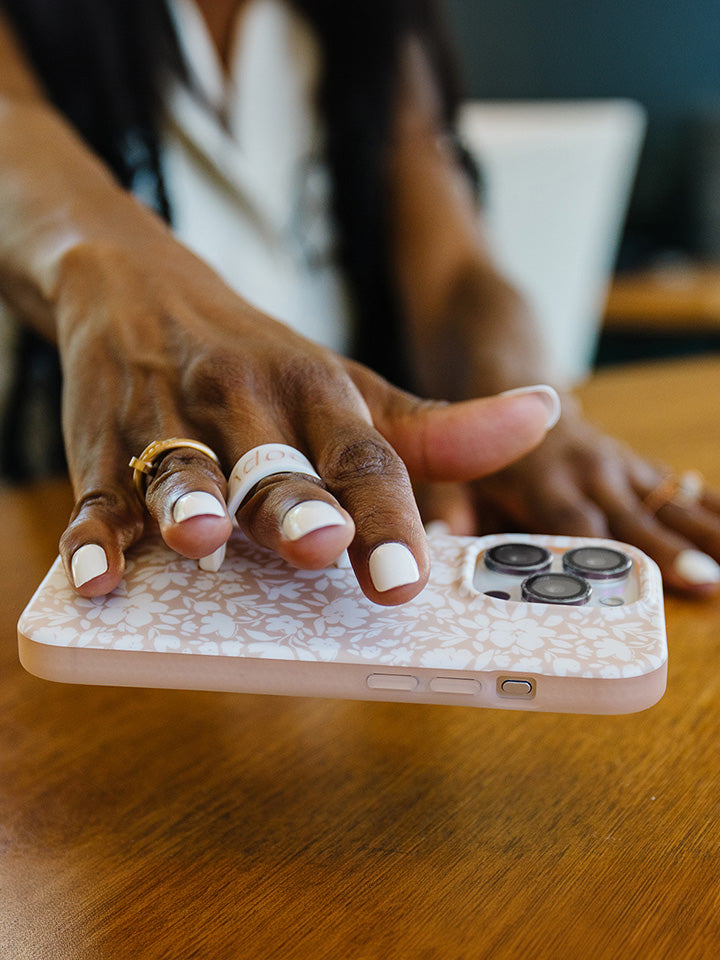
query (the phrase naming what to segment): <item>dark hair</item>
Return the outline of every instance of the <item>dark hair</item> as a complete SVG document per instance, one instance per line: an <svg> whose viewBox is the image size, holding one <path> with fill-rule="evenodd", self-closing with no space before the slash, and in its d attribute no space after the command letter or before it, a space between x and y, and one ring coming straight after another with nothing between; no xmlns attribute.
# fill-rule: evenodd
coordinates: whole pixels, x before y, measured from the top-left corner
<svg viewBox="0 0 720 960"><path fill-rule="evenodd" d="M340 258L355 302L356 356L395 382L408 385L395 291L389 275L384 170L401 43L413 33L423 42L439 84L448 130L452 129L458 89L452 53L434 0L294 0L294 5L309 19L319 38L325 64L319 102L327 127L327 158L332 177L334 211L339 233ZM0 0L50 97L90 145L108 163L121 183L130 188L139 176L155 184L155 204L160 214L171 220L160 169L156 129L162 77L166 69L183 69L164 0ZM459 149L459 160L468 160Z"/></svg>

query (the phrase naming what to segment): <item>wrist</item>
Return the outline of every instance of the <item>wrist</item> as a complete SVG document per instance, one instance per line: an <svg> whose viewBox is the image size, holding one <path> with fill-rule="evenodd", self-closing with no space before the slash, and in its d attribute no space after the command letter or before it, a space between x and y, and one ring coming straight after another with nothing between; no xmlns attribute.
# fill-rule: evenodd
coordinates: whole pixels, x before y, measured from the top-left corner
<svg viewBox="0 0 720 960"><path fill-rule="evenodd" d="M411 355L418 378L418 389L427 394L454 400L497 393L530 384L549 382L549 369L531 308L521 294L491 266L483 262L473 264L458 275L450 286L441 308L416 338L415 349Z"/></svg>
<svg viewBox="0 0 720 960"><path fill-rule="evenodd" d="M110 171L81 142L63 119L40 97L15 98L0 96L0 179L12 187L3 191L3 203L0 209L0 287L10 303L49 336L54 336L53 313L67 272L66 261L74 261L73 251L100 241L129 246L137 242L137 237L164 228L160 220L141 205L115 181Z"/></svg>
<svg viewBox="0 0 720 960"><path fill-rule="evenodd" d="M49 295L54 316L57 341L62 351L68 344L74 333L89 323L93 326L122 324L125 329L136 320L147 322L157 311L157 303L162 299L158 286L158 276L164 272L164 266L177 260L153 231L118 231L116 223L111 230L87 230L77 234L54 252L52 262L52 287Z"/></svg>

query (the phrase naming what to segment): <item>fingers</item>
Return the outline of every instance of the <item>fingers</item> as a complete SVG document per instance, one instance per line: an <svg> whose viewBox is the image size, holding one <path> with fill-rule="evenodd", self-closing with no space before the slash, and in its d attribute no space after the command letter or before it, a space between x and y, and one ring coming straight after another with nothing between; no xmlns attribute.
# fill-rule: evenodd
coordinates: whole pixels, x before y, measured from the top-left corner
<svg viewBox="0 0 720 960"><path fill-rule="evenodd" d="M567 536L601 538L611 536L607 516L597 503L583 492L581 488L556 484L542 487L531 499L530 506L534 505L535 520L532 526L545 532L560 533Z"/></svg>
<svg viewBox="0 0 720 960"><path fill-rule="evenodd" d="M361 375L361 397L333 383L307 392L304 396L306 443L323 482L298 474L262 476L237 513L238 524L251 539L270 548L296 567L314 569L329 565L347 549L361 588L373 601L384 604L402 603L421 591L429 574L427 544L405 464L398 454L404 452L416 472L430 476L442 475L462 480L504 465L537 442L557 415L557 396L549 387L534 388L503 397L457 405L427 404L396 390L365 370ZM190 522L186 520L179 531L167 506L178 493L202 488L177 479L177 467L170 466L166 481L160 473L149 492L148 502L169 544L191 556L186 538L180 536ZM383 428L401 447L399 452L369 423L368 398ZM243 450L254 449L253 441L265 442L274 430L268 423L264 436L244 437ZM202 516L204 527L219 535L222 527Z"/></svg>
<svg viewBox="0 0 720 960"><path fill-rule="evenodd" d="M76 485L80 491L70 523L61 540L60 547L70 582L81 595L91 597L107 594L119 585L125 569L124 553L143 533L148 520L156 521L168 546L185 556L201 557L215 550L227 540L232 528L224 503L225 480L219 468L208 456L188 448L175 449L162 458L142 502L133 485L125 451L109 437L109 431L94 453L94 457L75 467Z"/></svg>
<svg viewBox="0 0 720 960"><path fill-rule="evenodd" d="M720 569L714 558L720 558L720 517L705 508L700 502L684 506L670 502L656 510L646 502L649 494L656 489L666 475L619 445L601 443L596 446L595 458L582 483L586 494L606 517L608 535L622 541L633 543L657 562L667 587L696 595L708 595L720 587Z"/></svg>
<svg viewBox="0 0 720 960"><path fill-rule="evenodd" d="M260 482L237 515L240 526L251 539L274 550L293 566L304 569L322 569L337 560L350 544L356 530L351 516L321 484L296 474L281 473L273 475Z"/></svg>
<svg viewBox="0 0 720 960"><path fill-rule="evenodd" d="M355 528L350 516L326 489L314 466L301 451L280 441L252 445L252 441L246 441L250 446L235 463L230 476L228 508L249 538L274 550L292 565L307 569L317 569L327 566L339 558L352 540ZM260 429L254 439L263 434L266 440L275 430L268 425Z"/></svg>
<svg viewBox="0 0 720 960"><path fill-rule="evenodd" d="M424 401L390 387L376 375L361 367L352 367L351 373L369 405L375 426L402 458L414 479L454 481L473 480L501 469L523 456L540 443L549 429L557 422L560 410L559 396L550 386L538 385L491 397L450 404Z"/></svg>
<svg viewBox="0 0 720 960"><path fill-rule="evenodd" d="M415 484L415 494L426 531L435 530L461 536L472 536L478 530L476 511L469 485L447 483Z"/></svg>
<svg viewBox="0 0 720 960"><path fill-rule="evenodd" d="M278 422L296 444L298 434L323 480L295 473L263 476L237 511L237 521L250 538L274 550L291 564L308 570L329 565L347 549L362 590L376 603L393 604L409 600L424 587L429 570L427 545L404 457L415 475L461 481L501 467L540 441L554 415L557 397L549 388L536 388L507 396L452 405L422 402L391 387L367 370L359 376L361 391L343 374L339 379L337 365L323 383L303 386L277 411L277 421L259 404L249 417L246 403L243 424L264 425L263 435L249 436L246 429L220 439L226 456L244 452L277 436ZM119 463L128 463L124 451L114 450L114 456L98 457L98 463L113 463L110 479L99 466L93 483L81 477L79 505L62 543L71 581L82 595L97 596L115 588L123 575L123 551L140 536L143 528L143 507L132 488L129 469L121 477ZM158 458L144 497L148 517L156 522L168 547L187 557L202 558L221 549L230 535L233 519L224 507L225 482L219 467L198 451L180 448ZM160 436L183 433L164 427ZM226 418L224 431L233 426Z"/></svg>
<svg viewBox="0 0 720 960"><path fill-rule="evenodd" d="M356 533L348 552L361 589L374 602L385 605L405 602L420 592L430 574L427 542L406 466L384 438L371 426L360 420L350 424L333 423L331 419L326 425L327 435L316 437L315 459L328 488L346 508L355 521Z"/></svg>
<svg viewBox="0 0 720 960"><path fill-rule="evenodd" d="M659 564L666 587L700 596L715 592L720 586L720 568L716 561L720 556L720 516L709 511L702 503L683 505L670 501L656 511L648 508L645 500L652 488L645 481L639 488L626 479L622 485L618 482L599 484L596 489L597 500L606 510L612 535L618 539L633 543L650 556ZM640 474L647 481L647 470L634 471L631 466L629 476Z"/></svg>
<svg viewBox="0 0 720 960"><path fill-rule="evenodd" d="M92 597L105 595L117 587L123 577L125 566L124 551L141 536L144 526L142 509L138 499L125 483L103 481L93 486L90 482L78 499L69 524L61 538L60 551L69 581L81 596Z"/></svg>
<svg viewBox="0 0 720 960"><path fill-rule="evenodd" d="M698 549L713 557L720 557L720 515L712 512L700 504L685 506L671 502L659 509L657 513L657 519L663 526L675 530Z"/></svg>
<svg viewBox="0 0 720 960"><path fill-rule="evenodd" d="M611 529L614 537L634 544L654 559L660 567L666 585L675 589L702 595L714 592L720 583L720 569L715 561L707 554L698 549L696 544L689 539L665 524L658 518L640 508L635 512L622 512L611 518Z"/></svg>
<svg viewBox="0 0 720 960"><path fill-rule="evenodd" d="M720 558L720 518L700 505L684 507L678 504L670 503L659 509L649 522L652 539L648 538L645 549L658 562L667 586L680 591L704 595L715 593L720 587L720 567L717 562Z"/></svg>
<svg viewBox="0 0 720 960"><path fill-rule="evenodd" d="M405 466L384 439L363 419L337 416L337 420L327 418L316 429L309 453L323 481L298 473L276 473L258 483L237 514L239 525L253 540L273 549L295 566L312 569L329 565L347 549L361 589L373 601L385 605L405 602L421 590L428 576L427 545Z"/></svg>
<svg viewBox="0 0 720 960"><path fill-rule="evenodd" d="M229 538L233 524L227 512L224 498L226 483L219 466L203 453L182 447L168 453L161 461L146 491L145 502L149 514L157 522L162 536L169 547L182 555L193 558L205 557L220 548Z"/></svg>
<svg viewBox="0 0 720 960"><path fill-rule="evenodd" d="M427 544L404 458L415 475L464 480L498 468L536 445L557 417L558 397L551 388L540 387L506 396L460 404L425 403L392 387L368 370L350 365L357 376L358 397L346 385L321 385L305 393L302 402L308 452L324 483L320 487L307 478L278 475L262 479L237 514L239 524L253 540L271 548L297 567L314 568L328 564L347 548L361 588L375 602L388 605L408 601L424 587L429 571Z"/></svg>

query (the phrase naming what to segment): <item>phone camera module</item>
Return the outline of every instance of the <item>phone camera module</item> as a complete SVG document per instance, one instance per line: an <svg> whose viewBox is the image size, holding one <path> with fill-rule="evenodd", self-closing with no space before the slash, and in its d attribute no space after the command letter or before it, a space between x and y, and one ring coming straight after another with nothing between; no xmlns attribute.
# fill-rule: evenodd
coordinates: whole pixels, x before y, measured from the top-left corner
<svg viewBox="0 0 720 960"><path fill-rule="evenodd" d="M581 547L569 551L563 555L563 567L566 572L592 580L613 580L623 578L627 576L632 566L632 560L628 555L618 550L606 547Z"/></svg>
<svg viewBox="0 0 720 960"><path fill-rule="evenodd" d="M573 574L565 573L540 573L529 577L521 584L522 599L532 602L551 604L580 605L587 603L592 593L592 588L584 579Z"/></svg>
<svg viewBox="0 0 720 960"><path fill-rule="evenodd" d="M526 576L546 570L550 567L552 560L552 554L546 548L531 544L523 543L505 543L490 548L485 552L484 557L485 566L490 570L506 574L518 576Z"/></svg>

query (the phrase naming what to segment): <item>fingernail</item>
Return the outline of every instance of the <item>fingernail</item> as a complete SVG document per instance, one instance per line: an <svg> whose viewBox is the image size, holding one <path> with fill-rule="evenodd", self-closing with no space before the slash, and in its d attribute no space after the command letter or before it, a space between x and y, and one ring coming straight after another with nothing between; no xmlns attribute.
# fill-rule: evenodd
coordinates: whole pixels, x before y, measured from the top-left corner
<svg viewBox="0 0 720 960"><path fill-rule="evenodd" d="M348 551L344 550L342 554L334 561L334 566L339 569L350 569L352 565L349 556Z"/></svg>
<svg viewBox="0 0 720 960"><path fill-rule="evenodd" d="M226 550L226 544L224 544L212 553L197 560L198 567L202 570L213 573L218 572L222 565L225 558Z"/></svg>
<svg viewBox="0 0 720 960"><path fill-rule="evenodd" d="M71 559L71 567L73 582L76 588L108 571L108 562L105 552L101 546L93 543L84 545L76 550Z"/></svg>
<svg viewBox="0 0 720 960"><path fill-rule="evenodd" d="M548 418L546 424L546 429L550 430L559 420L562 410L560 398L557 392L552 386L545 384L539 384L517 388L505 391L498 395L502 397L523 395L526 394L534 394L544 402L548 411Z"/></svg>
<svg viewBox="0 0 720 960"><path fill-rule="evenodd" d="M720 566L709 556L697 550L688 549L681 552L676 556L673 566L675 573L691 584L699 585L706 584L715 584L720 582Z"/></svg>
<svg viewBox="0 0 720 960"><path fill-rule="evenodd" d="M208 516L225 517L227 513L225 508L216 497L206 491L192 491L180 497L174 504L172 513L174 522L179 523L191 518L199 516Z"/></svg>
<svg viewBox="0 0 720 960"><path fill-rule="evenodd" d="M294 541L317 529L333 526L345 525L346 521L339 511L324 501L307 501L298 504L289 510L282 520L281 528L284 536L290 541Z"/></svg>
<svg viewBox="0 0 720 960"><path fill-rule="evenodd" d="M419 571L415 558L407 546L398 542L390 542L378 545L371 553L369 559L369 572L373 585L378 592L385 592L396 587L415 583L419 578Z"/></svg>
<svg viewBox="0 0 720 960"><path fill-rule="evenodd" d="M425 532L428 537L449 535L451 531L449 524L445 521L441 520L433 520L424 525Z"/></svg>

